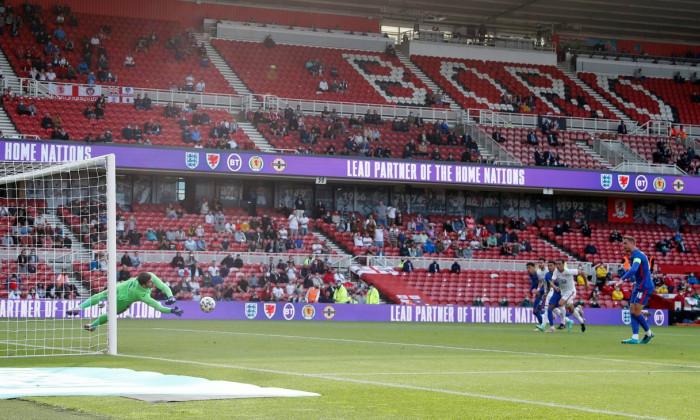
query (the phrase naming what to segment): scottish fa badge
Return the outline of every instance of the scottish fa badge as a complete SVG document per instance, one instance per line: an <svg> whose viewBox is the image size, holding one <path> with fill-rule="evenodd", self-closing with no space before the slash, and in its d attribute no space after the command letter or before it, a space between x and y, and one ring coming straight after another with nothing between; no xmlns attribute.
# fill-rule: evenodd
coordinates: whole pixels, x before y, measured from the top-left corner
<svg viewBox="0 0 700 420"><path fill-rule="evenodd" d="M600 183L601 181L601 185L605 190L610 189L613 183L613 178L611 174L601 174L601 178Z"/></svg>
<svg viewBox="0 0 700 420"><path fill-rule="evenodd" d="M631 313L629 309L623 309L622 312L622 321L625 325L629 325L631 322Z"/></svg>
<svg viewBox="0 0 700 420"><path fill-rule="evenodd" d="M246 318L250 319L254 319L257 315L257 303L246 303L245 306L245 314Z"/></svg>
<svg viewBox="0 0 700 420"><path fill-rule="evenodd" d="M186 166L190 169L196 169L199 165L199 153L197 152L186 152L185 160L186 162Z"/></svg>

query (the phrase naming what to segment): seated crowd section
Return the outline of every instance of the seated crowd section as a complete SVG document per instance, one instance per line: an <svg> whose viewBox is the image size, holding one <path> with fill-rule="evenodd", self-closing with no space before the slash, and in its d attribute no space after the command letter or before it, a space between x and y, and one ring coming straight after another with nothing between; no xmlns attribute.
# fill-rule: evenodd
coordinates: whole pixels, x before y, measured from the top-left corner
<svg viewBox="0 0 700 420"><path fill-rule="evenodd" d="M45 200L21 199L0 199L0 246L4 250L3 255L11 257L0 260L0 278L3 284L0 288L0 299L49 298L75 297L75 287L66 281L68 273L55 273L44 258L46 254L59 255L69 252L72 241L59 225L52 225L45 216L47 206Z"/></svg>
<svg viewBox="0 0 700 420"><path fill-rule="evenodd" d="M429 77L434 81L464 109L487 109L499 112L510 112L546 115L562 115L587 118L614 118L614 114L585 91L554 66L496 62L465 59L458 59L412 55L411 60Z"/></svg>
<svg viewBox="0 0 700 420"><path fill-rule="evenodd" d="M613 223L593 222L574 227L570 226L568 222L563 220L539 220L538 224L542 235L583 261L594 261L622 262L624 253L621 243L622 237L621 232L635 232L638 248L643 249L649 258L654 258L656 263L661 264L690 265L696 264L700 255L700 233L692 231L687 233L676 231L664 225L645 223Z"/></svg>
<svg viewBox="0 0 700 420"><path fill-rule="evenodd" d="M368 108L364 115L353 115L346 117L339 115L335 108L329 110L325 107L320 116L306 115L297 106L297 109L288 108L279 112L265 112L261 109L254 113L250 112L248 116L274 147L284 149L295 149L300 153L388 158L422 159L469 162L486 162L480 155L478 145L467 135L458 136L445 120L429 122L410 113L407 118L388 120L383 119L374 111Z"/></svg>
<svg viewBox="0 0 700 420"><path fill-rule="evenodd" d="M224 109L199 108L186 102L180 106L169 104L165 106L153 105L147 95L143 98L137 97L135 103L117 103L107 102L103 96L92 102L70 101L57 99L22 97L6 99L4 105L6 111L19 131L23 134L36 135L43 139L75 140L90 143L108 143L143 144L252 150L257 148L243 131L239 129L235 119Z"/></svg>
<svg viewBox="0 0 700 420"><path fill-rule="evenodd" d="M184 29L177 22L72 13L68 5L50 10L42 10L37 3L28 10L24 8L12 10L10 6L5 8L4 29L0 34L0 44L18 76L58 82L96 84L195 91L195 83L186 82L188 75L205 82L207 92L236 93L217 69L210 64L205 50L198 45L192 32Z"/></svg>
<svg viewBox="0 0 700 420"><path fill-rule="evenodd" d="M119 209L117 219L119 260L115 263L122 281L145 269L156 272L174 288L179 299L196 299L210 295L219 300L249 300L304 301L310 288L316 287L325 302L331 302L339 283L345 284L353 300L363 302L367 285L362 282L354 283L332 268L330 259L334 253L328 244L311 233L312 229L320 229L335 243L354 255L398 257L401 261L420 260L434 262L427 269L401 263L397 269L407 282L440 304L529 305L532 300L526 299L528 283L524 270L462 270L460 264L470 260L528 260L565 258L573 267L578 263L564 252L570 252L577 260L595 262L597 278L590 278L590 288L580 279L579 295L586 306L612 307L625 304L631 290L626 286L618 291L612 289L613 278L599 273L603 261L625 263L621 247L622 233L635 232L639 247L649 254L654 264L694 265L700 250L700 229L684 225L682 233L657 224L618 224L585 221L539 220L531 225L521 218L487 218L477 221L470 215L465 217L437 215L406 214L387 208L380 202L371 215L316 209L313 213L285 208L271 209L259 208L254 216L240 208L224 208L219 201L203 198L194 214L177 205L150 204L134 205L132 213ZM74 278L93 290L105 288L108 266L103 254L107 219L104 203L74 201L57 208L59 219L72 231L66 233L60 224L51 225L46 214L51 211L43 200L3 200L0 204L2 248L12 258L4 258L0 270L7 280L0 296L15 298L75 298L77 290L69 280ZM74 263L72 272L56 272L40 257L46 253L69 252L74 240L94 253L94 260ZM692 290L699 285L693 276L654 276L660 290ZM146 261L144 254L164 250L171 263ZM305 263L295 266L292 256L301 257ZM264 262L253 263L248 258L258 255Z"/></svg>
<svg viewBox="0 0 700 420"><path fill-rule="evenodd" d="M700 124L700 108L698 104L700 98L697 94L697 83L690 80L679 81L669 78L639 77L599 74L580 72L578 77L632 119L642 124L650 120L661 120L684 124Z"/></svg>
<svg viewBox="0 0 700 420"><path fill-rule="evenodd" d="M205 200L193 215L176 205L134 204L131 213L120 209L117 221L121 279L143 270L155 271L171 284L179 299L197 299L208 295L220 300L303 300L311 286L323 289L319 301L332 302L335 283L346 284L360 302L368 285L351 283L330 268L331 248L310 232L317 228L352 255L460 260L481 259L527 260L569 258L568 252L581 261L623 261L619 232L634 231L640 247L658 263L685 265L698 261L700 230L678 232L657 224L615 224L595 222L572 227L562 220L540 220L530 225L523 220L408 214L394 218L395 225L380 222L378 214L339 213L316 219L281 209L259 209L254 217L239 208L223 208L215 199L210 206ZM446 121L425 121L412 115L405 119L381 119L371 107L384 104L444 108L450 98L462 108L546 115L613 119L617 116L554 66L416 56L410 58L442 91L433 92L392 54L385 53L236 41L215 39L211 43L253 94L322 101L368 103L366 115L338 115L331 105L319 115L307 115L296 109L250 111L248 117L275 148L318 154L490 163L480 155L478 146L468 135L458 136ZM33 7L12 11L6 6L0 44L17 75L47 81L155 88L177 91L236 93L219 71L210 64L204 46L197 45L193 33L172 22L75 14L66 9L41 12ZM44 138L96 142L253 150L257 148L226 110L198 108L193 104L154 105L149 97L135 97L135 103L79 102L5 94L2 104L19 132ZM105 288L107 264L103 257L106 217L100 204L76 202L57 208L59 217L73 235L45 221L46 202L5 200L0 203L0 232L3 249L17 253L18 257L1 259L0 278L7 279L0 296L28 297L33 287L36 297L74 297L76 292L64 273L57 273L40 257L42 249L57 252L71 248L74 238L96 255L93 261L76 262L71 273L93 288ZM654 78L637 79L580 73L578 77L622 112L639 123L658 118L686 124L700 124L696 82ZM456 272L445 266L434 272L424 269L401 273L409 283L440 304L524 305L528 282L523 271L467 270ZM602 169L602 165L576 143L590 142L590 133L549 129L476 126L526 165ZM685 147L683 135L643 136L623 132L614 135L652 163L673 163L693 174L698 171L694 149ZM608 308L620 304L602 282L598 297L579 284L579 297ZM255 265L246 259L252 253L310 257L299 267L284 259ZM144 262L139 254L154 251L180 252L171 262ZM670 277L667 286L678 289L686 278ZM216 252L216 259L199 261L201 252Z"/></svg>
<svg viewBox="0 0 700 420"><path fill-rule="evenodd" d="M261 43L213 39L212 44L252 93L260 95L273 95L283 98L292 98L312 100L415 106L438 105L428 97L440 92L432 92L395 57L390 57L385 53L278 44L271 48Z"/></svg>

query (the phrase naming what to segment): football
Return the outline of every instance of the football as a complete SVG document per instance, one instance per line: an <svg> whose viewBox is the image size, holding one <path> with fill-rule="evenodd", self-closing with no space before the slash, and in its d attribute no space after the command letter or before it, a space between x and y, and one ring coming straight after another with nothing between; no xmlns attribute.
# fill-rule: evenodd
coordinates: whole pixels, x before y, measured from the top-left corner
<svg viewBox="0 0 700 420"><path fill-rule="evenodd" d="M200 302L200 308L203 312L208 313L212 312L215 308L216 305L215 300L211 297L203 297Z"/></svg>

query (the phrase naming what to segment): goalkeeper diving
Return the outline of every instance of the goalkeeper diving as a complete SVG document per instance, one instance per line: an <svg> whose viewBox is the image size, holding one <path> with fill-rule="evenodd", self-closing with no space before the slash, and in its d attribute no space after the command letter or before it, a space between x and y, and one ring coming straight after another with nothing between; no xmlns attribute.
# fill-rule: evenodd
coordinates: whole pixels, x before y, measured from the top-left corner
<svg viewBox="0 0 700 420"><path fill-rule="evenodd" d="M165 305L173 305L176 301L170 288L154 274L150 272L142 272L137 276L117 284L117 314L124 313L134 302L143 302L159 311L163 313L171 313L181 317L184 311L176 306L171 308L162 306L160 303L151 297L151 291L154 286L164 292L167 297ZM75 309L67 311L66 314L73 316L79 315L81 310L98 304L107 298L107 289L92 296L83 302ZM103 314L90 324L86 324L84 328L90 331L94 331L97 326L107 323L108 318L108 314Z"/></svg>

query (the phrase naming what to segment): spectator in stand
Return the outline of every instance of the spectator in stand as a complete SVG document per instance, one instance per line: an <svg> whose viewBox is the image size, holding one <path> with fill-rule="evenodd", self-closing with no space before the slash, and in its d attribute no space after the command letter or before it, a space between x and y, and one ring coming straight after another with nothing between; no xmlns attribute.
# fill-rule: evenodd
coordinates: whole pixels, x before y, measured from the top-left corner
<svg viewBox="0 0 700 420"><path fill-rule="evenodd" d="M538 140L536 135L534 132L534 130L530 129L526 137L526 142L529 144L533 145L537 145L538 144Z"/></svg>
<svg viewBox="0 0 700 420"><path fill-rule="evenodd" d="M596 248L593 243L589 243L584 249L584 254L596 255L598 253Z"/></svg>
<svg viewBox="0 0 700 420"><path fill-rule="evenodd" d="M624 121L622 120L620 120L620 122L617 128L618 135L619 134L627 134L627 127Z"/></svg>
<svg viewBox="0 0 700 420"><path fill-rule="evenodd" d="M617 230L613 230L610 235L609 240L611 243L618 242L622 242L622 236Z"/></svg>
<svg viewBox="0 0 700 420"><path fill-rule="evenodd" d="M507 140L506 138L501 135L500 131L496 130L492 133L492 139L497 142L500 143L506 142Z"/></svg>
<svg viewBox="0 0 700 420"><path fill-rule="evenodd" d="M53 129L54 127L53 120L50 115L51 114L47 112L43 118L42 117L41 124L42 128L47 129Z"/></svg>

